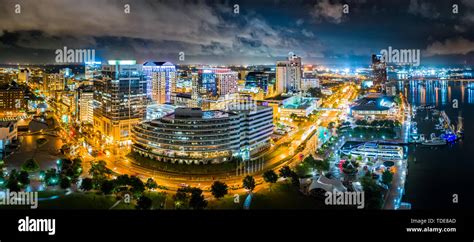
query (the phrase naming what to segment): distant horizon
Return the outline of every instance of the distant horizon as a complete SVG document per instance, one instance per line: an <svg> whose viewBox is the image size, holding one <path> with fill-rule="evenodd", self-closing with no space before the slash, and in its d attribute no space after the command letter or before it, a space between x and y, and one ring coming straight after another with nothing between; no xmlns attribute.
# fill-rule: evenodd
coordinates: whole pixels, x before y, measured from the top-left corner
<svg viewBox="0 0 474 242"><path fill-rule="evenodd" d="M272 67L276 66L276 63L270 64L261 63L259 64L218 64L196 63L176 63L171 61L167 61L163 60L165 62L169 62L176 66L207 66L216 67L223 66L227 67L232 66L240 67L259 66L265 66ZM0 63L0 66L56 66L85 66L87 63ZM306 63L302 62L303 66L309 65L316 66L321 66L329 68L347 68L351 69L360 68L371 68L369 62L365 66L352 64L353 65L341 64L333 64L329 65L317 63ZM436 65L425 65L421 64L420 66L411 66L415 69L428 68L474 68L474 65L455 64L445 65L440 64ZM401 65L387 65L387 67L402 68L404 67ZM147 61L139 62L137 61L136 65L142 65L148 61L155 61L157 60L147 60ZM100 65L108 65L107 61L102 61ZM130 60L129 58L125 60Z"/></svg>

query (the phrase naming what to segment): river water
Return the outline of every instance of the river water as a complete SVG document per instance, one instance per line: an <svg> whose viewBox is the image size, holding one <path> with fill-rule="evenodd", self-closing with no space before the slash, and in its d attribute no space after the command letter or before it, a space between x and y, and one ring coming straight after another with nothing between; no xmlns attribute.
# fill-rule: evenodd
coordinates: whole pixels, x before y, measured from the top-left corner
<svg viewBox="0 0 474 242"><path fill-rule="evenodd" d="M457 123L460 111L463 118L465 136L463 140L446 146L429 147L418 145L410 145L408 159L408 173L405 188L405 195L401 201L411 203L413 209L447 209L472 208L474 204L474 82L468 82L432 80L433 81L411 81L399 82L398 89L404 92L409 102L415 105L435 105L438 110L444 110L453 123ZM432 118L432 111L418 111L416 118L418 125L419 133L423 133L427 137L436 132ZM458 197L458 203L453 203L453 199Z"/></svg>

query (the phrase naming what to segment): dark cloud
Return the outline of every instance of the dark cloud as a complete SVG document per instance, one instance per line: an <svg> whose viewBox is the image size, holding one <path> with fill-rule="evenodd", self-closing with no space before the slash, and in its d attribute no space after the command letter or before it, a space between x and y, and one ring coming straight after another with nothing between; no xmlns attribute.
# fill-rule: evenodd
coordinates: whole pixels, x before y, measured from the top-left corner
<svg viewBox="0 0 474 242"><path fill-rule="evenodd" d="M322 19L335 23L341 23L343 19L343 4L339 3L332 3L328 0L322 0L315 4L311 12L311 15L317 19Z"/></svg>
<svg viewBox="0 0 474 242"><path fill-rule="evenodd" d="M185 52L187 63L236 63L241 64L272 63L287 56L288 52L293 52L303 57L304 62L328 63L341 61L362 60L370 61L370 54L388 46L413 47L423 49L431 56L447 55L452 52L464 53L473 38L474 4L467 0L461 0L460 16L443 15L442 9L449 9L450 3L442 5L436 1L409 0L395 1L364 0L360 1L322 0L318 1L306 0L236 0L231 2L224 0L136 0L124 1L108 0L88 1L66 0L19 1L22 7L22 14L14 14L13 7L18 1L4 0L0 7L0 62L29 61L52 62L54 55L54 50L66 46L70 48L95 48L98 56L103 59L120 58L132 58L141 61L151 59L178 62L178 52ZM348 15L342 14L342 6L347 3L351 9ZM124 14L125 3L130 4L131 14ZM233 13L233 4L239 4L240 14ZM459 40L452 37L462 33L464 39ZM460 48L450 52L446 48Z"/></svg>
<svg viewBox="0 0 474 242"><path fill-rule="evenodd" d="M417 0L410 0L409 9L408 7L408 12L412 14L419 15L426 18L438 18L440 15L439 11L436 8L434 4L433 6L433 1Z"/></svg>
<svg viewBox="0 0 474 242"><path fill-rule="evenodd" d="M425 51L425 56L444 55L454 55L458 54L465 55L469 53L474 51L474 41L469 40L462 37L458 37L456 38L448 39L442 42L437 41L429 45Z"/></svg>

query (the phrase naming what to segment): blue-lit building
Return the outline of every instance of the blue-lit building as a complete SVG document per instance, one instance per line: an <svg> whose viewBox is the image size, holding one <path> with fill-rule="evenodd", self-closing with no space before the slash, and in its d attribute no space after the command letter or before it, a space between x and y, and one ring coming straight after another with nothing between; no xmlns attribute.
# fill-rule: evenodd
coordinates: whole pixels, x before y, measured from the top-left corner
<svg viewBox="0 0 474 242"><path fill-rule="evenodd" d="M211 69L200 69L198 73L198 79L199 93L211 96L216 96L217 94L217 87L216 76L215 72Z"/></svg>
<svg viewBox="0 0 474 242"><path fill-rule="evenodd" d="M275 78L275 73L267 72L249 72L246 77L245 87L248 88L259 88L265 92L266 94L268 91L268 85L269 83L273 83Z"/></svg>
<svg viewBox="0 0 474 242"><path fill-rule="evenodd" d="M397 117L397 107L394 101L394 97L392 97L381 95L370 95L356 101L351 105L350 109L350 113L354 119L363 120L387 120L385 119L395 120Z"/></svg>
<svg viewBox="0 0 474 242"><path fill-rule="evenodd" d="M263 106L256 106L252 109L240 109L224 111L220 110L214 110L204 111L199 108L177 108L173 113L166 115L161 118L140 123L133 128L132 135L133 144L132 150L141 155L158 161L182 164L211 164L231 161L233 157L240 157L245 160L252 159L259 159L270 146L270 139L273 132L273 108Z"/></svg>
<svg viewBox="0 0 474 242"><path fill-rule="evenodd" d="M175 65L169 62L154 62L150 61L143 64L143 72L145 76L147 83L147 97L151 99L154 103L158 104L171 103L171 95L176 92L177 74Z"/></svg>
<svg viewBox="0 0 474 242"><path fill-rule="evenodd" d="M144 118L146 108L145 104L146 96L146 81L142 73L142 65L137 65L135 61L123 60L110 60L107 65L102 65L101 79L94 80L94 126L95 130L101 133L105 139L111 142L118 142L122 144L129 141L130 129Z"/></svg>

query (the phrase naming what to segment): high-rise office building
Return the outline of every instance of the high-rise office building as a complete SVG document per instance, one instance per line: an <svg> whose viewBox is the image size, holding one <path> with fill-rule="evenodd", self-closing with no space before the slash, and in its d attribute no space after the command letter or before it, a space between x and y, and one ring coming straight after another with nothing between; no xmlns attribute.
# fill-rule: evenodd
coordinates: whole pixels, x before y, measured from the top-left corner
<svg viewBox="0 0 474 242"><path fill-rule="evenodd" d="M92 88L90 87L83 86L78 89L79 94L78 95L78 102L79 114L78 118L81 123L85 123L92 124L93 122L93 110L94 92Z"/></svg>
<svg viewBox="0 0 474 242"><path fill-rule="evenodd" d="M90 80L94 79L99 77L101 73L101 62L85 62L85 79Z"/></svg>
<svg viewBox="0 0 474 242"><path fill-rule="evenodd" d="M40 90L49 95L52 96L55 91L61 91L65 89L66 84L66 80L63 74L57 73L51 73L53 74L49 74L43 75L43 79L42 84L40 87Z"/></svg>
<svg viewBox="0 0 474 242"><path fill-rule="evenodd" d="M17 79L20 84L28 83L29 75L29 70L27 69L21 69L18 73L18 79Z"/></svg>
<svg viewBox="0 0 474 242"><path fill-rule="evenodd" d="M303 76L301 80L301 89L305 91L309 89L310 88L318 88L320 87L319 82L319 80L316 75L313 71L306 71L308 72L303 72Z"/></svg>
<svg viewBox="0 0 474 242"><path fill-rule="evenodd" d="M246 77L245 82L245 87L248 88L258 88L262 90L263 92L267 93L268 91L268 85L271 80L271 74L273 73L267 72L260 72L254 71L256 72L249 72Z"/></svg>
<svg viewBox="0 0 474 242"><path fill-rule="evenodd" d="M220 97L225 96L230 94L234 94L238 92L238 72L225 68L211 68L200 68L195 72L191 73L191 98L193 103L191 107L199 107L208 110L214 101L215 103Z"/></svg>
<svg viewBox="0 0 474 242"><path fill-rule="evenodd" d="M217 84L215 71L211 68L204 68L198 70L197 81L197 92L202 96L212 97L217 96L218 92L217 91Z"/></svg>
<svg viewBox="0 0 474 242"><path fill-rule="evenodd" d="M131 128L144 118L146 108L145 104L146 96L146 81L142 73L142 65L137 65L135 61L124 60L120 61L112 60L102 67L102 79L94 81L95 92L94 93L94 102L97 106L94 110L94 128L111 141L118 142L121 144L128 143Z"/></svg>
<svg viewBox="0 0 474 242"><path fill-rule="evenodd" d="M145 76L147 83L147 96L153 100L157 104L170 103L172 94L176 92L177 74L175 65L169 62L145 62L143 65L143 72Z"/></svg>
<svg viewBox="0 0 474 242"><path fill-rule="evenodd" d="M10 84L2 84L0 87L0 109L4 112L12 112L12 115L15 115L15 112L26 111L27 105L25 98L25 90L14 82Z"/></svg>
<svg viewBox="0 0 474 242"><path fill-rule="evenodd" d="M232 94L237 92L238 72L232 71L230 69L222 68L215 68L214 71L216 75L217 85L217 93L219 96L223 96L228 94Z"/></svg>
<svg viewBox="0 0 474 242"><path fill-rule="evenodd" d="M287 61L281 61L277 62L276 69L276 93L278 94L291 91L294 92L302 90L301 81L302 73L301 58L295 55L291 55Z"/></svg>
<svg viewBox="0 0 474 242"><path fill-rule="evenodd" d="M382 55L377 55L373 54L372 57L372 67L374 83L375 86L382 86L385 82L387 79L387 71L386 64L383 60Z"/></svg>

